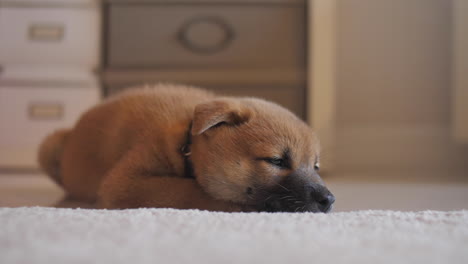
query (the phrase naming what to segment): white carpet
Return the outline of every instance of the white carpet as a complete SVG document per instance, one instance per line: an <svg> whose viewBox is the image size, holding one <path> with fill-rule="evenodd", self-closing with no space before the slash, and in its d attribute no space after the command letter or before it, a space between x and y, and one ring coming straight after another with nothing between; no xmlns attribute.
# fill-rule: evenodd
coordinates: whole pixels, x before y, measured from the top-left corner
<svg viewBox="0 0 468 264"><path fill-rule="evenodd" d="M208 264L213 263L309 263L468 263L468 211L440 212L431 211L421 212L365 211L326 214L269 214L265 213L235 214L206 212L193 210L183 211L168 209L142 209L118 211L74 209L32 208L0 208L0 264L19 263L149 263L153 264L174 263Z"/></svg>

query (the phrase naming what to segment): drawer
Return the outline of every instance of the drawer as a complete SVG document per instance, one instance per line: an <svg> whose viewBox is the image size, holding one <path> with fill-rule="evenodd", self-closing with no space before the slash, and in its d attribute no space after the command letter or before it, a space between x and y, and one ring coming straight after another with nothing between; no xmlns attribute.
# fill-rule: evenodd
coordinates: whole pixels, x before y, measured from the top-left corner
<svg viewBox="0 0 468 264"><path fill-rule="evenodd" d="M226 85L214 85L201 82L196 84L197 86L205 88L214 92L219 95L225 95L245 97L255 97L265 99L276 103L288 109L305 121L306 115L306 111L305 107L306 105L305 86L297 85L288 85L274 86L270 85L266 86L260 85L253 86L245 85L240 86ZM124 90L144 83L135 82L122 84L120 85L115 83L111 86L106 87L109 95L113 95Z"/></svg>
<svg viewBox="0 0 468 264"><path fill-rule="evenodd" d="M67 87L67 86L52 88L28 87L18 87L0 86L0 161L0 167L16 168L33 167L37 167L36 163L37 155L37 148L46 135L59 128L72 127L82 112L83 112L98 102L100 93L98 87Z"/></svg>
<svg viewBox="0 0 468 264"><path fill-rule="evenodd" d="M283 86L279 87L269 86L264 87L260 86L254 87L233 87L228 86L224 87L206 87L220 95L227 95L245 97L245 96L265 99L276 103L288 109L294 113L300 118L304 120L306 119L305 112L305 87L289 86Z"/></svg>
<svg viewBox="0 0 468 264"><path fill-rule="evenodd" d="M225 67L252 68L287 68L300 69L305 68L306 60L305 48L306 36L305 29L306 21L304 4L295 3L291 4L245 4L233 2L228 4L159 4L155 1L136 4L130 1L124 4L117 2L107 5L105 18L107 26L106 39L107 51L105 58L107 67L114 68L152 68Z"/></svg>
<svg viewBox="0 0 468 264"><path fill-rule="evenodd" d="M99 11L96 5L87 5L71 8L59 6L34 8L27 5L15 5L1 5L0 10L0 65L50 65L86 67L92 69L98 66L100 32L99 27Z"/></svg>

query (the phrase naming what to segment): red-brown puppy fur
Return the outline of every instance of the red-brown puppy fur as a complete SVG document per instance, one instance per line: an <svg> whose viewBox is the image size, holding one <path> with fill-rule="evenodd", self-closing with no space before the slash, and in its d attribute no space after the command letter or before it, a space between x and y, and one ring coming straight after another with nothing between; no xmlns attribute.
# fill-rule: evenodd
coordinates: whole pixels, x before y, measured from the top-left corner
<svg viewBox="0 0 468 264"><path fill-rule="evenodd" d="M277 155L286 147L290 150L296 169L311 170L318 159L318 143L310 128L291 113L280 106L259 99L219 97L204 90L173 85L159 85L130 90L107 100L85 113L73 129L57 131L46 138L40 148L39 161L44 170L75 199L91 202L99 202L99 207L110 208L155 207L190 208L230 211L248 210L253 202L244 190L251 187L267 188L274 185L278 178L285 177L290 171L278 169L258 160L258 157L271 157ZM190 123L192 123L191 134L192 139L190 160L193 164L196 179L184 178L184 159L180 149L186 140Z"/></svg>

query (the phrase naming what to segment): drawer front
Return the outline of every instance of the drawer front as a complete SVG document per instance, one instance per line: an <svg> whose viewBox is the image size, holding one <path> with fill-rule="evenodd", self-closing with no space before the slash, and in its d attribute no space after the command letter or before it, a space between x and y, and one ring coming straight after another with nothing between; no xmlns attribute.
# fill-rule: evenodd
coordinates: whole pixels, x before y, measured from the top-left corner
<svg viewBox="0 0 468 264"><path fill-rule="evenodd" d="M97 67L99 55L99 16L97 7L88 6L80 8L63 8L59 7L41 8L13 7L0 7L0 37L1 41L0 50L0 64L5 65L66 65L86 67L91 69Z"/></svg>
<svg viewBox="0 0 468 264"><path fill-rule="evenodd" d="M235 67L256 68L260 67L277 68L305 68L305 9L303 5L296 4L286 5L182 5L163 5L153 4L131 5L113 4L108 6L106 18L108 26L106 40L107 45L106 64L111 68L188 67Z"/></svg>
<svg viewBox="0 0 468 264"><path fill-rule="evenodd" d="M78 88L72 87L43 88L31 87L10 87L2 86L0 89L0 122L1 126L0 131L1 135L0 140L0 167L37 167L36 162L37 148L45 136L57 129L61 128L72 127L82 112L98 102L100 93L97 87Z"/></svg>
<svg viewBox="0 0 468 264"><path fill-rule="evenodd" d="M305 87L300 85L272 86L265 86L259 85L255 86L241 85L243 86L221 85L215 85L205 84L201 82L196 84L197 86L205 88L214 92L219 95L247 97L255 97L265 99L276 103L288 109L305 121L306 110L305 107L306 104ZM143 83L135 81L136 82L129 82L120 85L116 84L106 87L109 95L115 95L123 90L143 84Z"/></svg>
<svg viewBox="0 0 468 264"><path fill-rule="evenodd" d="M305 120L305 100L304 87L288 86L284 87L218 87L210 89L218 94L222 95L241 96L246 96L260 98L268 100L276 103L290 110L300 118Z"/></svg>

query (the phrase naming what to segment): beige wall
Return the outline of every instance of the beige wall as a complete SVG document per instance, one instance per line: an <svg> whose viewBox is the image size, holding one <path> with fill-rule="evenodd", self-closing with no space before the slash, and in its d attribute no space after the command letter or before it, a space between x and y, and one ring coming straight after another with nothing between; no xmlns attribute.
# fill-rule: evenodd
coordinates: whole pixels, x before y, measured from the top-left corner
<svg viewBox="0 0 468 264"><path fill-rule="evenodd" d="M449 113L450 58L451 4L448 0L342 0L338 2L338 21L339 25L338 46L339 61L338 80L339 91L338 104L338 120L343 123L390 123L409 124L414 122L423 123L448 123Z"/></svg>
<svg viewBox="0 0 468 264"><path fill-rule="evenodd" d="M380 174L398 175L441 175L445 177L468 177L468 148L455 144L450 135L451 68L452 2L447 0L339 0L337 8L337 92L336 105L337 136L335 161L338 172L372 173L384 171Z"/></svg>

